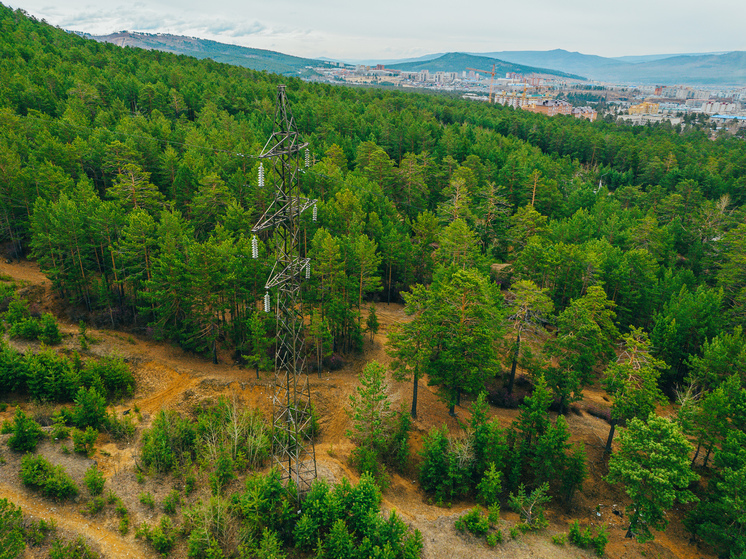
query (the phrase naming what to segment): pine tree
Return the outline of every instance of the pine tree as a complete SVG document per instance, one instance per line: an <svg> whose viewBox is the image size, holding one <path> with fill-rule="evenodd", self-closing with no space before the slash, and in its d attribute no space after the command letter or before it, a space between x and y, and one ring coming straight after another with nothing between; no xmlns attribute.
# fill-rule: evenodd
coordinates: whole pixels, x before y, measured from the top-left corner
<svg viewBox="0 0 746 559"><path fill-rule="evenodd" d="M449 406L452 415L462 393L478 393L483 389L485 381L495 375L497 368L495 345L500 333L500 296L495 286L484 276L475 270L452 267L440 271L430 290L426 311L421 316L431 337L432 352L427 364L429 384L438 386L440 396Z"/></svg>
<svg viewBox="0 0 746 559"><path fill-rule="evenodd" d="M656 404L664 400L664 396L658 387L658 378L666 366L664 362L652 357L649 338L643 329L632 327L631 331L622 337L622 351L616 361L608 367L604 377L604 384L607 392L613 399L611 411L611 426L606 445L606 452L610 453L616 425L634 418L644 419L655 410Z"/></svg>
<svg viewBox="0 0 746 559"><path fill-rule="evenodd" d="M531 281L521 280L511 287L510 291L513 297L509 307L507 319L512 323L513 329L516 333L515 349L512 358L507 390L508 394L512 394L518 360L519 359L522 334L536 329L543 319L552 313L553 305L545 291L540 289Z"/></svg>
<svg viewBox="0 0 746 559"><path fill-rule="evenodd" d="M690 469L689 454L693 450L677 424L651 413L646 422L636 418L630 420L627 428L620 434L619 449L609 460L609 473L605 479L611 483L621 483L633 502L626 508L630 521L627 537L635 537L641 542L653 539L652 529L663 531L668 524L666 513L676 501L687 503L696 500L695 496L686 488L699 477Z"/></svg>
<svg viewBox="0 0 746 559"><path fill-rule="evenodd" d="M613 320L615 316L613 302L608 300L604 291L600 286L591 286L583 297L573 300L568 308L561 312L557 320L558 330L557 337L550 350L558 358L558 366L547 368L547 381L560 403L560 410L563 414L571 402L581 399L583 388L590 383L595 368L606 363L613 355L613 341L619 335Z"/></svg>
<svg viewBox="0 0 746 559"><path fill-rule="evenodd" d="M392 365L394 380L403 381L411 378L413 383L413 391L411 413L412 418L417 418L417 404L419 380L425 373L432 351L432 333L425 317L421 316L427 307L428 290L420 285L414 285L410 292L401 294L405 301L405 313L415 316L412 320L402 323L391 330L388 335L387 345L389 354L393 357Z"/></svg>
<svg viewBox="0 0 746 559"><path fill-rule="evenodd" d="M349 411L353 426L346 434L359 446L353 452L354 458L361 472L369 472L379 481L385 481L385 472L381 463L389 446L392 429L394 425L394 414L390 409L391 403L387 394L388 386L385 380L385 368L379 362L373 361L366 365L359 377L360 384L355 393L350 396Z"/></svg>

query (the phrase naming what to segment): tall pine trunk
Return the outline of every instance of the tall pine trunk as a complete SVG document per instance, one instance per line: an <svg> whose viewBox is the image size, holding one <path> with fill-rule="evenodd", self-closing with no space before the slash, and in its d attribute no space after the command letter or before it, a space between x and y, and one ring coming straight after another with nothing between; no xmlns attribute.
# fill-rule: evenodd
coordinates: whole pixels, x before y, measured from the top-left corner
<svg viewBox="0 0 746 559"><path fill-rule="evenodd" d="M614 436L615 432L615 428L617 424L617 420L611 419L610 425L610 429L605 449L605 453L610 454L612 453L612 443Z"/></svg>
<svg viewBox="0 0 746 559"><path fill-rule="evenodd" d="M418 386L418 374L415 372L413 375L413 397L411 411L411 417L416 419L417 415L417 408Z"/></svg>
<svg viewBox="0 0 746 559"><path fill-rule="evenodd" d="M515 378L517 366L517 362L519 354L520 348L521 339L520 332L518 332L515 345L515 351L513 357L507 391L508 395L512 394Z"/></svg>

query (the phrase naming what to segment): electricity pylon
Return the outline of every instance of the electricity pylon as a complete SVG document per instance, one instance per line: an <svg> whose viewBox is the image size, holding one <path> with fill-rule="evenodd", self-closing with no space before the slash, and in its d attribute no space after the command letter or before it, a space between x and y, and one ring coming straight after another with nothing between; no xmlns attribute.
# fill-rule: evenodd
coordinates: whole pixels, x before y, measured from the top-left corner
<svg viewBox="0 0 746 559"><path fill-rule="evenodd" d="M300 152L309 145L301 140L289 109L284 85L278 85L273 132L259 157L270 164L265 177L274 185L274 199L253 229L254 234L269 228L275 228L274 242L276 253L275 263L265 286L265 313L274 307L276 318L275 384L273 396L273 454L284 481L292 480L297 486L299 498L307 492L316 476L316 465L312 426L310 391L305 362L302 303L300 296L301 278L310 274L310 260L300 256L299 248L300 218L303 211L315 205L316 201L301 197L299 184ZM260 187L264 181L264 163L260 167ZM270 305L270 289L275 292L275 303Z"/></svg>

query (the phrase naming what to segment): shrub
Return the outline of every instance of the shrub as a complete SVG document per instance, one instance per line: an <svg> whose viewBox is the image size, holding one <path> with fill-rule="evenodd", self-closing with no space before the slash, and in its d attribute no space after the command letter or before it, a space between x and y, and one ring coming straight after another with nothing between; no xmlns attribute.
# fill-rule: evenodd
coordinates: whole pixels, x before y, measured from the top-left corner
<svg viewBox="0 0 746 559"><path fill-rule="evenodd" d="M92 455L94 450L94 446L99 433L97 430L89 426L83 431L73 428L72 433L73 447L75 452L86 454L88 456Z"/></svg>
<svg viewBox="0 0 746 559"><path fill-rule="evenodd" d="M129 515L126 513L121 516L118 530L122 536L128 533L130 520L129 519Z"/></svg>
<svg viewBox="0 0 746 559"><path fill-rule="evenodd" d="M296 515L295 487L289 484L286 489L283 485L280 472L277 468L273 468L267 475L257 474L247 478L244 492L233 497L240 515L247 520L247 526L250 535L256 542L261 536L264 528L268 528L279 533L284 542L289 540L292 527L292 520Z"/></svg>
<svg viewBox="0 0 746 559"><path fill-rule="evenodd" d="M576 519L571 526L567 538L572 544L583 549L592 548L599 557L603 556L605 551L605 547L608 542L609 537L606 525L602 525L595 536L589 527L581 531L578 521Z"/></svg>
<svg viewBox="0 0 746 559"><path fill-rule="evenodd" d="M84 367L83 376L93 379L98 379L109 398L117 399L131 396L134 392L135 384L134 377L128 365L121 358L107 357L97 361L88 361Z"/></svg>
<svg viewBox="0 0 746 559"><path fill-rule="evenodd" d="M58 539L54 541L49 553L49 559L99 559L99 555L90 549L84 539L80 535L77 539L66 543Z"/></svg>
<svg viewBox="0 0 746 559"><path fill-rule="evenodd" d="M34 405L32 415L33 419L43 427L51 426L53 422L54 406L48 402L36 402Z"/></svg>
<svg viewBox="0 0 746 559"><path fill-rule="evenodd" d="M79 339L81 350L86 351L89 349L89 340L87 334L87 326L85 322L81 320L79 323Z"/></svg>
<svg viewBox="0 0 746 559"><path fill-rule="evenodd" d="M149 492L144 492L139 495L139 499L140 503L152 509L155 507L155 501L153 495Z"/></svg>
<svg viewBox="0 0 746 559"><path fill-rule="evenodd" d="M228 483L236 477L234 473L234 463L230 455L227 451L224 450L219 453L215 462L215 469L210 475L210 482L213 494L219 494Z"/></svg>
<svg viewBox="0 0 746 559"><path fill-rule="evenodd" d="M106 424L107 415L106 408L106 399L93 387L88 388L80 387L74 399L76 405L73 411L73 421L78 428L91 427L98 429Z"/></svg>
<svg viewBox="0 0 746 559"><path fill-rule="evenodd" d="M0 385L3 393L15 392L26 388L26 368L23 354L10 347L0 338ZM0 327L0 333L2 332Z"/></svg>
<svg viewBox="0 0 746 559"><path fill-rule="evenodd" d="M37 340L41 332L41 327L38 319L32 318L26 318L11 325L8 333L11 338L19 338L27 340Z"/></svg>
<svg viewBox="0 0 746 559"><path fill-rule="evenodd" d="M483 514L481 507L477 505L464 515L455 521L455 527L462 532L466 530L477 536L483 536L489 531L489 521Z"/></svg>
<svg viewBox="0 0 746 559"><path fill-rule="evenodd" d="M434 494L439 500L450 499L463 495L469 490L470 485L469 481L470 467L473 460L473 454L470 450L468 439L460 441L449 439L446 425L432 429L426 437L423 443L423 448L420 453L423 459L420 471L420 482L425 490Z"/></svg>
<svg viewBox="0 0 746 559"><path fill-rule="evenodd" d="M390 442L383 457L387 463L400 473L405 471L408 465L410 448L409 441L409 434L411 430L411 423L412 419L410 413L403 409L397 412L394 422L394 428L390 438Z"/></svg>
<svg viewBox="0 0 746 559"><path fill-rule="evenodd" d="M201 458L211 463L217 462L220 454L226 451L233 462L235 468L255 467L261 464L270 452L270 434L264 420L260 414L245 408L235 401L221 397L216 405L203 408L199 411L196 430L200 443ZM185 455L182 460L189 457ZM311 418L313 423L313 412Z"/></svg>
<svg viewBox="0 0 746 559"><path fill-rule="evenodd" d="M122 501L117 498L117 504L115 508L115 512L121 517L128 515L128 512L126 507Z"/></svg>
<svg viewBox="0 0 746 559"><path fill-rule="evenodd" d="M102 473L98 470L96 465L94 463L86 472L83 479L86 486L90 494L94 496L100 495L104 489L105 479Z"/></svg>
<svg viewBox="0 0 746 559"><path fill-rule="evenodd" d="M143 434L141 456L142 461L145 466L154 468L157 472L162 473L173 471L187 458L193 458L196 441L196 428L189 420L181 418L177 412L161 410L156 417L151 428Z"/></svg>
<svg viewBox="0 0 746 559"><path fill-rule="evenodd" d="M53 466L42 456L27 455L22 458L21 467L21 478L24 484L31 487L39 490L46 496L58 499L63 499L73 497L78 494L79 490L73 481L62 466Z"/></svg>
<svg viewBox="0 0 746 559"><path fill-rule="evenodd" d="M114 440L122 440L131 441L135 434L136 427L133 419L131 415L123 416L120 420L113 412L107 416L105 423L106 425L106 430Z"/></svg>
<svg viewBox="0 0 746 559"><path fill-rule="evenodd" d="M52 416L53 426L51 435L54 440L63 440L69 438L70 434L70 430L66 427L67 419L66 414L59 412L55 412Z"/></svg>
<svg viewBox="0 0 746 559"><path fill-rule="evenodd" d="M38 340L48 345L52 345L59 344L62 339L57 321L53 315L49 313L44 313L39 321L39 332L37 336Z"/></svg>
<svg viewBox="0 0 746 559"><path fill-rule="evenodd" d="M177 532L170 518L166 516L161 518L160 525L152 527L145 523L141 524L136 531L136 538L144 537L152 546L156 551L164 555L168 554L173 547L176 541Z"/></svg>
<svg viewBox="0 0 746 559"><path fill-rule="evenodd" d="M190 473L185 477L184 488L185 493L188 497L194 490L196 485L196 477L194 473Z"/></svg>
<svg viewBox="0 0 746 559"><path fill-rule="evenodd" d="M350 458L350 463L356 470L362 474L370 474L375 480L379 488L384 491L388 488L390 481L385 465L380 460L378 454L374 449L362 446L358 446L352 450Z"/></svg>
<svg viewBox="0 0 746 559"><path fill-rule="evenodd" d="M488 534L486 538L488 544L491 548L503 542L503 534L499 529L495 531Z"/></svg>
<svg viewBox="0 0 746 559"><path fill-rule="evenodd" d="M276 533L265 528L257 552L257 559L285 559L286 555L282 550L282 545Z"/></svg>
<svg viewBox="0 0 746 559"><path fill-rule="evenodd" d="M497 471L495 464L491 462L488 468L485 472L480 482L477 487L479 498L487 505L491 505L498 502L498 498L502 488L502 472Z"/></svg>
<svg viewBox="0 0 746 559"><path fill-rule="evenodd" d="M344 360L340 355L335 353L331 355L328 359L325 364L329 371L335 371L340 369L344 367Z"/></svg>
<svg viewBox="0 0 746 559"><path fill-rule="evenodd" d="M222 559L223 555L219 541L224 544L227 536L225 519L231 505L229 501L219 496L214 496L205 502L199 501L189 509L184 510L184 532L189 534L187 543L188 557L195 559L207 557L217 559ZM239 557L246 558L255 556L253 548L257 538L250 537L243 540L250 544L245 547L239 545ZM253 519L249 528L253 533L253 524L260 519Z"/></svg>
<svg viewBox="0 0 746 559"><path fill-rule="evenodd" d="M42 518L37 521L33 521L29 522L25 530L25 536L27 543L33 546L40 546L46 540L47 536L56 530L56 524L54 520L46 521Z"/></svg>
<svg viewBox="0 0 746 559"><path fill-rule="evenodd" d="M29 304L27 300L21 299L16 295L14 295L8 306L8 309L5 314L5 320L12 325L24 320L30 318Z"/></svg>
<svg viewBox="0 0 746 559"><path fill-rule="evenodd" d="M524 523L525 530L537 530L546 527L549 523L545 520L543 505L552 499L547 494L549 487L548 483L544 483L529 494L527 495L523 484L521 484L517 494L511 493L509 497L509 503L512 509L519 514Z"/></svg>
<svg viewBox="0 0 746 559"><path fill-rule="evenodd" d="M500 519L500 507L499 503L494 503L488 507L488 520L491 526L496 526Z"/></svg>
<svg viewBox="0 0 746 559"><path fill-rule="evenodd" d="M365 473L357 486L353 486L345 479L331 488L326 481L318 480L313 483L302 505L300 518L297 522L293 534L296 546L305 552L317 547L317 556L360 557L372 557L381 554L374 552L372 542L381 549L389 548L397 551L396 556L408 559L418 557L422 546L421 536L418 531L410 532L404 522L393 511L387 520L378 513L381 495L371 475ZM287 542L281 530L277 532L283 540ZM354 553L349 552L355 545Z"/></svg>
<svg viewBox="0 0 746 559"><path fill-rule="evenodd" d="M0 501L0 556L9 558L18 557L25 547L22 510L3 497Z"/></svg>
<svg viewBox="0 0 746 559"><path fill-rule="evenodd" d="M172 515L176 514L177 507L181 504L181 496L179 492L175 489L173 489L164 500L163 505L163 509L165 513Z"/></svg>
<svg viewBox="0 0 746 559"><path fill-rule="evenodd" d="M23 412L20 407L16 407L14 418L12 425L12 435L8 440L8 446L12 449L19 452L27 452L32 451L36 448L39 439L43 434L41 426Z"/></svg>
<svg viewBox="0 0 746 559"><path fill-rule="evenodd" d="M104 497L95 497L86 504L84 511L87 515L94 516L103 509L106 503Z"/></svg>
<svg viewBox="0 0 746 559"><path fill-rule="evenodd" d="M26 369L26 385L31 398L38 401L61 402L67 402L72 401L80 385L80 378L78 372L68 358L58 355L52 349L46 349L35 354L30 352L25 355L24 362Z"/></svg>

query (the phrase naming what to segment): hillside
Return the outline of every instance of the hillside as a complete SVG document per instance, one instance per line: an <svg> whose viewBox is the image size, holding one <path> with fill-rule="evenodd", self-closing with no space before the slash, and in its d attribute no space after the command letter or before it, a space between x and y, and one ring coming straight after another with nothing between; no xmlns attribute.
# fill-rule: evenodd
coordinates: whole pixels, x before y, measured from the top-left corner
<svg viewBox="0 0 746 559"><path fill-rule="evenodd" d="M504 51L484 53L479 53L480 56L498 59L513 63L544 67L582 75L592 78L600 68L607 68L611 66L623 66L621 62L595 55L588 55L576 52L571 52L561 49L556 49L548 51Z"/></svg>
<svg viewBox="0 0 746 559"><path fill-rule="evenodd" d="M742 86L746 81L746 51L737 51L718 55L685 55L610 69L603 69L599 70L598 76L608 79L612 78L650 84L671 84L680 83L710 85L735 85Z"/></svg>
<svg viewBox="0 0 746 559"><path fill-rule="evenodd" d="M509 72L525 74L543 74L582 80L582 76L561 71L512 63L481 56L462 53L448 53L433 59L394 64L388 64L387 68L409 71L418 71L426 69L432 72L442 71L449 72L460 72L465 71L469 68L477 68L491 71L494 64L497 77L502 77Z"/></svg>
<svg viewBox="0 0 746 559"><path fill-rule="evenodd" d="M187 55L202 59L208 58L222 63L231 64L259 71L266 71L284 75L308 75L310 66L325 66L327 62L297 57L273 51L245 47L196 38L166 34L153 34L126 31L107 35L85 35L96 41L110 43L122 47L132 47Z"/></svg>
<svg viewBox="0 0 746 559"><path fill-rule="evenodd" d="M158 511L170 492L184 485L179 475L136 475L144 431L152 427L157 414L164 409L180 413L186 417L224 397L270 416L273 372L264 370L257 379L253 371L230 363L215 365L166 344L105 329L90 329L87 334L96 342L81 354L86 358L116 354L131 364L138 384L134 396L111 407L115 415L138 414L136 435L127 440L116 440L104 432L99 436L93 456L63 451L71 441L46 440L37 452L65 469L82 488L84 472L94 463L106 478L106 495L116 495L127 510L131 528L123 535L118 528L119 519L109 505L93 515L85 512L90 498L83 495L75 502L51 502L19 482L20 455L7 450L7 435L0 435L0 496L20 505L28 518L56 521L58 535L68 539L84 536L93 550L110 559L162 557L141 538L135 536L136 527L164 516ZM454 528L454 521L475 504L468 499L446 507L435 506L417 484L415 468L403 475L393 474L391 486L383 495L383 511L394 511L423 535L422 559L450 559L454 557L528 559L539 556L557 559L591 559L594 555L570 545L552 545L551 537L566 532L572 519L580 519L581 524L596 529L603 523L610 527L606 556L610 559L640 559L651 556L669 559L715 559L687 544L687 538L677 514L666 534L643 546L625 537L626 523L618 513L626 502L623 494L599 478L606 468L601 444L609 428L605 421L590 414L588 409L604 405L603 390L589 390L585 402L567 419L575 442L583 442L588 450L591 475L585 491L570 505L550 508L547 529L511 538L507 535L520 518L506 507L499 525L507 537L495 548ZM401 305L376 304L382 327L365 346L364 352L347 363L341 370L310 376L312 399L320 417L320 432L315 444L319 477L336 484L346 477L356 483L360 476L348 464L354 445L345 434L352 424L346 411L350 396L359 385L357 377L365 363L374 359L389 365L390 359L385 350L387 335L395 325L409 320ZM419 460L414 452L431 429L445 425L454 433L463 433L461 423L469 420L469 401L458 407L458 418L450 417L433 389L422 382L420 398L422 410L412 429L412 461ZM0 261L0 277L20 282L39 310L65 310L36 264L28 262L9 264ZM64 341L59 353L81 352L78 325L62 322ZM13 399L7 411L0 412L0 421L12 419L16 402L31 415L51 414L51 407ZM391 400L396 403L411 400L411 383L389 380ZM491 409L490 416L504 426L516 419L518 410ZM180 538L168 557L187 557L185 540ZM24 558L45 558L45 546L29 547ZM38 344L9 340L13 347L27 351L39 351ZM183 504L211 497L202 487ZM137 497L149 493L158 504L155 510ZM240 491L244 475L230 483L230 491ZM176 522L186 519L181 511L173 517Z"/></svg>

